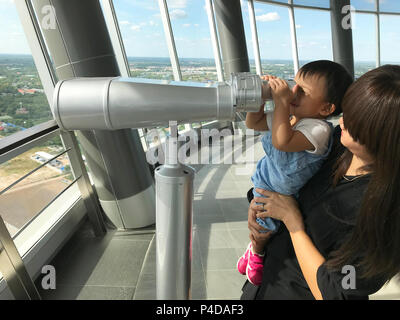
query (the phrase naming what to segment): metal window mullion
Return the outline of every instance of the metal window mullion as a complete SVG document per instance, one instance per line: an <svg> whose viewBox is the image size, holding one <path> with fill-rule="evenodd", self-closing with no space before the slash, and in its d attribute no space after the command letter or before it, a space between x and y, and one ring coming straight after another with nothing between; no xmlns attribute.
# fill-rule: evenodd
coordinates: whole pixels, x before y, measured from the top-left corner
<svg viewBox="0 0 400 320"><path fill-rule="evenodd" d="M355 9L354 12L357 13L366 13L373 14L377 13L377 11L365 10ZM379 14L382 15L400 15L400 12L394 12L380 11L379 9Z"/></svg>
<svg viewBox="0 0 400 320"><path fill-rule="evenodd" d="M37 146L59 135L59 128L58 130L48 133L40 137L30 141L5 153L0 155L0 164L8 161L18 156L23 153L28 151L36 146Z"/></svg>
<svg viewBox="0 0 400 320"><path fill-rule="evenodd" d="M97 194L94 188L90 182L89 176L87 171L79 149L78 141L74 133L70 131L61 131L61 137L65 148L72 147L68 154L71 167L75 179L78 179L77 183L86 207L89 219L93 227L94 232L96 236L101 236L106 233L106 229L102 214L102 210L99 203Z"/></svg>
<svg viewBox="0 0 400 320"><path fill-rule="evenodd" d="M289 2L292 0L288 0L288 3L271 1L269 0L255 0L258 2L266 3L268 4L280 6L284 7L288 7L292 6L296 8L309 9L315 10L330 11L331 9L329 8L313 6L310 6L298 4L294 5Z"/></svg>
<svg viewBox="0 0 400 320"><path fill-rule="evenodd" d="M173 70L174 80L177 81L182 81L182 76L178 57L175 43L169 15L168 8L166 0L159 0L158 3L159 3L160 11L162 19L164 31L166 36L167 45L168 47L171 64ZM191 130L192 127L191 124L185 124L185 130Z"/></svg>
<svg viewBox="0 0 400 320"><path fill-rule="evenodd" d="M380 43L381 45L380 32L380 9L379 0L375 0L376 6L376 12L375 16L376 22L376 67L380 67L381 63L381 48Z"/></svg>
<svg viewBox="0 0 400 320"><path fill-rule="evenodd" d="M214 11L213 7L212 0L205 0L206 8L208 19L213 50L217 73L217 77L220 82L224 81L224 76L222 66L222 61L221 56L218 39L216 27Z"/></svg>
<svg viewBox="0 0 400 320"><path fill-rule="evenodd" d="M172 29L167 5L166 0L158 0L162 20L168 48L171 64L173 70L174 80L177 81L182 81L182 77L178 58Z"/></svg>
<svg viewBox="0 0 400 320"><path fill-rule="evenodd" d="M248 0L248 7L249 13L250 23L252 38L254 55L256 68L256 72L258 75L262 75L262 68L260 54L258 37L255 13L253 0Z"/></svg>
<svg viewBox="0 0 400 320"><path fill-rule="evenodd" d="M102 0L104 17L107 23L108 29L112 43L112 44L118 65L120 71L122 76L126 77L130 77L130 69L128 60L121 33L119 26L118 21L113 3L113 0Z"/></svg>
<svg viewBox="0 0 400 320"><path fill-rule="evenodd" d="M39 34L37 33L38 27L37 22L33 16L33 9L29 1L14 1L25 35L30 35L26 37L27 41L31 50L32 56L34 61L41 81L50 107L52 103L53 99L54 85L55 81L54 74L50 71L51 67L50 60L45 49L43 47L43 43L41 43Z"/></svg>
<svg viewBox="0 0 400 320"><path fill-rule="evenodd" d="M294 65L294 74L296 75L299 69L299 65L298 48L297 39L296 28L294 10L292 0L289 0L290 5L288 9L289 13L290 29L291 38L292 56L293 61Z"/></svg>
<svg viewBox="0 0 400 320"><path fill-rule="evenodd" d="M325 11L331 11L331 8L319 7L313 6L309 6L298 4L293 4L292 6L295 8L306 9L316 10ZM258 2L274 5L284 7L290 7L291 5L288 0L288 2L289 3L270 1L272 0L255 0ZM373 10L355 9L354 12L357 13L375 13L377 12ZM382 15L400 15L400 12L399 12L398 12L378 11Z"/></svg>
<svg viewBox="0 0 400 320"><path fill-rule="evenodd" d="M10 234L1 216L0 217L0 271L7 283L9 289L16 300L40 300L41 298L32 279L29 274Z"/></svg>

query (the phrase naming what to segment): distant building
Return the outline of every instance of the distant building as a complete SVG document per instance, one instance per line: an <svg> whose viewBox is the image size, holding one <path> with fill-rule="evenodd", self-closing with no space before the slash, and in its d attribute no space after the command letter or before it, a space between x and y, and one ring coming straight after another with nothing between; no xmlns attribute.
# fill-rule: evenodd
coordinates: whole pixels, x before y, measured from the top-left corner
<svg viewBox="0 0 400 320"><path fill-rule="evenodd" d="M35 161L40 163L44 163L54 157L53 155L47 153L42 151L38 151L38 152L31 156L31 159ZM60 161L56 159L54 159L46 165L48 167L60 173L63 173L65 169L63 163Z"/></svg>
<svg viewBox="0 0 400 320"><path fill-rule="evenodd" d="M7 120L12 120L13 118L11 116L7 115L2 115L4 116L0 116L0 122L3 122Z"/></svg>
<svg viewBox="0 0 400 320"><path fill-rule="evenodd" d="M17 89L19 93L21 93L23 95L27 93L28 94L33 94L38 90L34 89L28 89L22 88L24 89Z"/></svg>
<svg viewBox="0 0 400 320"><path fill-rule="evenodd" d="M16 110L16 114L29 114L29 110L25 109L27 108L22 107Z"/></svg>

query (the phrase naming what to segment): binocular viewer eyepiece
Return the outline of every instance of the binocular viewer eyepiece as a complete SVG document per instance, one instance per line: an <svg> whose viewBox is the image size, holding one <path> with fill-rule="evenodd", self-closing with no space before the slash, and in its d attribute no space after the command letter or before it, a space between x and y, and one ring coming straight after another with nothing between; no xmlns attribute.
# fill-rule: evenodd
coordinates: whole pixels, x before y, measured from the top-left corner
<svg viewBox="0 0 400 320"><path fill-rule="evenodd" d="M262 96L263 100L272 100L272 93L270 85L268 80L262 80ZM296 84L297 83L293 80L286 80L290 89L293 89Z"/></svg>

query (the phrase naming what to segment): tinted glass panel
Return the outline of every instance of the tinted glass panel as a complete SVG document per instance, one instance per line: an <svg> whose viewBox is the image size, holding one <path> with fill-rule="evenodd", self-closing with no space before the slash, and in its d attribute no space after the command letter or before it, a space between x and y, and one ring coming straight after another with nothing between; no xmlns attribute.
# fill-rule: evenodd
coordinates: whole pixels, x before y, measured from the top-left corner
<svg viewBox="0 0 400 320"><path fill-rule="evenodd" d="M70 185L74 179L68 157L65 153L33 173L5 192L0 197L0 213L8 229L12 236L33 219L61 192ZM0 165L0 191L2 191L22 177L64 150L60 138L56 138L49 141L43 145L32 149Z"/></svg>
<svg viewBox="0 0 400 320"><path fill-rule="evenodd" d="M13 133L19 131L24 130L33 126L52 119L52 114L40 80L21 24L16 9L15 4L11 1L0 1L0 19L1 23L0 34L0 139Z"/></svg>
<svg viewBox="0 0 400 320"><path fill-rule="evenodd" d="M205 82L209 80L217 80L217 74L214 59L206 9L204 1L187 1L167 0L170 18L182 75L182 79L184 80Z"/></svg>
<svg viewBox="0 0 400 320"><path fill-rule="evenodd" d="M396 0L379 0L380 11L389 12L400 12L400 1Z"/></svg>
<svg viewBox="0 0 400 320"><path fill-rule="evenodd" d="M333 60L332 47L331 27L330 20L330 13L325 11L301 9L295 9L295 15L298 50L300 63L300 67L310 61L324 59Z"/></svg>
<svg viewBox="0 0 400 320"><path fill-rule="evenodd" d="M271 74L283 78L293 78L294 76L292 54L292 49L290 31L289 13L287 8L279 6L275 6L259 3L255 4L256 19L259 41L260 53L262 64L263 73Z"/></svg>
<svg viewBox="0 0 400 320"><path fill-rule="evenodd" d="M376 67L376 25L375 16L371 14L355 14L355 18L353 21L353 46L354 54L355 72L355 76L358 77L364 73Z"/></svg>
<svg viewBox="0 0 400 320"><path fill-rule="evenodd" d="M166 79L173 79L172 69L170 61L158 3L156 0L139 0L135 1L121 0L115 0L113 1L130 68L131 77L143 78Z"/></svg>
<svg viewBox="0 0 400 320"><path fill-rule="evenodd" d="M381 15L380 18L381 27L380 25L381 49L381 64L392 63L400 64L400 31L400 16L388 15Z"/></svg>

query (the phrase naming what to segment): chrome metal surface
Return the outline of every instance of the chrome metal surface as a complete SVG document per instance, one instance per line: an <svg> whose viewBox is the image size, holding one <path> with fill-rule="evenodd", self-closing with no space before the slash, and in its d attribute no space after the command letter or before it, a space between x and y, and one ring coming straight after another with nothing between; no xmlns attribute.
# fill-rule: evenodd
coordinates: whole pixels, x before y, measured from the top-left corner
<svg viewBox="0 0 400 320"><path fill-rule="evenodd" d="M26 269L22 259L7 229L1 216L0 217L0 271L5 279L10 290L16 300L40 300L40 296L29 274Z"/></svg>

